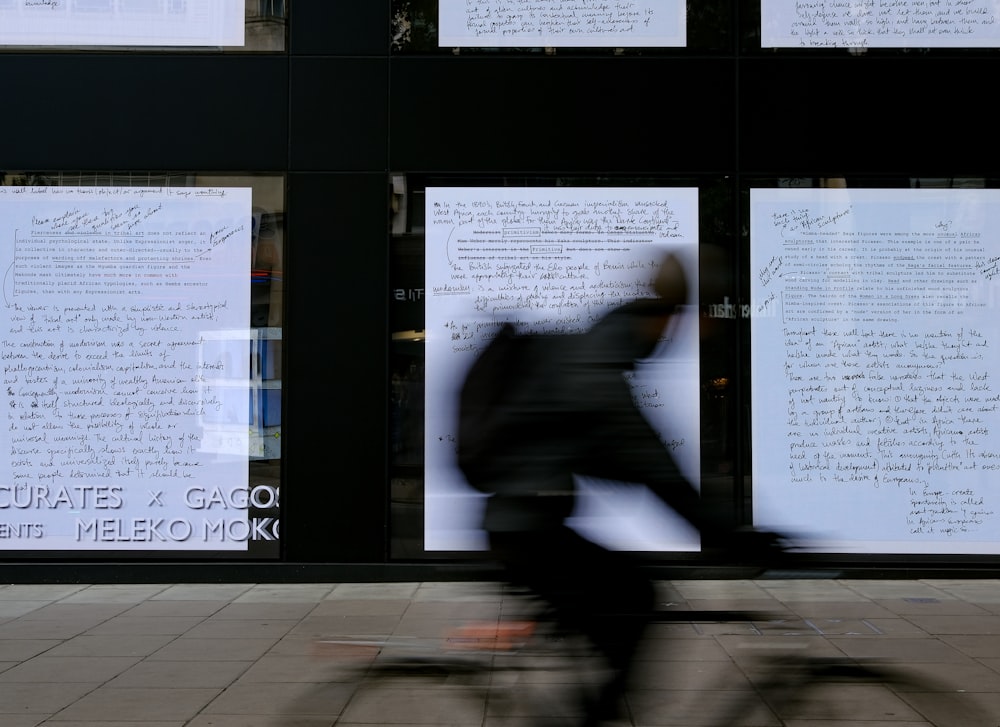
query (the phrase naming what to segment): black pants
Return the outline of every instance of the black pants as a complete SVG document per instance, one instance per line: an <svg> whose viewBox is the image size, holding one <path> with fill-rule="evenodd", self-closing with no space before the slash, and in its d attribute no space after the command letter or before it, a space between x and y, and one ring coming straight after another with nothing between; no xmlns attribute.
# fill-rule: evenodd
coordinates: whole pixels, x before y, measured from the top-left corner
<svg viewBox="0 0 1000 727"><path fill-rule="evenodd" d="M566 526L557 526L545 532L490 532L491 553L505 567L510 582L530 589L550 606L554 616L563 627L585 635L605 658L612 675L592 706L592 712L600 716L613 710L625 688L634 656L654 610L654 585L627 553L608 550L584 538Z"/></svg>

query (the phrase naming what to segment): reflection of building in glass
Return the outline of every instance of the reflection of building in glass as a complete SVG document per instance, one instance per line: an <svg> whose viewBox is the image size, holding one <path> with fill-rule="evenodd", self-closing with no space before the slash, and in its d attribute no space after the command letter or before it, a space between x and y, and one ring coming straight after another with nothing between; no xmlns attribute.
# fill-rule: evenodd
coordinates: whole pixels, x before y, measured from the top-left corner
<svg viewBox="0 0 1000 727"><path fill-rule="evenodd" d="M264 17L285 18L285 0L257 0L257 4L259 9L258 14ZM250 4L248 0L248 9ZM251 15L248 11L248 17Z"/></svg>
<svg viewBox="0 0 1000 727"><path fill-rule="evenodd" d="M245 42L247 50L268 51L281 51L285 48L286 5L285 0L245 0Z"/></svg>

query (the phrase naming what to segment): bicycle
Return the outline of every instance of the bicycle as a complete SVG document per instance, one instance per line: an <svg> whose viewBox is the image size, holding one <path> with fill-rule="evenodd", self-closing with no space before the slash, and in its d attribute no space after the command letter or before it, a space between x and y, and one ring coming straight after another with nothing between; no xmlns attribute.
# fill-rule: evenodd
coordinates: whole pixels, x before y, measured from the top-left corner
<svg viewBox="0 0 1000 727"><path fill-rule="evenodd" d="M727 661L670 662L670 678L687 681L685 690L653 683L660 677L654 671L644 676L639 687L626 693L626 716L615 725L672 725L688 727L846 727L860 724L941 727L1000 727L1000 720L987 715L974 696L920 675L899 661L813 652L788 637L802 627L789 614L738 610L684 610L668 608L656 613L648 643L654 649L685 644L679 632L744 639ZM468 706L482 706L485 726L502 716L545 718L561 725L582 717L579 696L599 681L601 665L583 640L561 629L520 592L507 593L496 621L469 620L435 636L346 637L321 640L324 645L365 651L363 662L352 667L358 690L375 700L379 689L420 687L422 697L430 699L443 688L451 699L460 693Z"/></svg>

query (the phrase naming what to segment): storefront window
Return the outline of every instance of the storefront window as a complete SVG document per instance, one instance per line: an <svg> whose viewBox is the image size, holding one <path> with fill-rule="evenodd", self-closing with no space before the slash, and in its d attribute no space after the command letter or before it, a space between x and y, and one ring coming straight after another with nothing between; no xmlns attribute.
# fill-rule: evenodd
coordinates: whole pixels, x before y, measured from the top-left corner
<svg viewBox="0 0 1000 727"><path fill-rule="evenodd" d="M1000 222L1000 190L996 179L977 177L882 177L847 176L832 178L763 178L745 181L744 200L748 238L749 301L744 314L751 323L749 377L754 522L778 531L804 533L803 550L872 555L997 555L1000 545L995 535L1000 518L994 481L1000 408L991 383L994 342L997 338L998 260L989 240Z"/></svg>
<svg viewBox="0 0 1000 727"><path fill-rule="evenodd" d="M11 172L0 174L0 214L6 257L0 354L4 371L5 419L2 448L11 453L0 481L0 505L6 514L0 530L0 550L46 556L144 554L269 558L279 556L283 296L284 182L282 175L218 175L166 173Z"/></svg>
<svg viewBox="0 0 1000 727"><path fill-rule="evenodd" d="M671 355L637 369L630 383L642 411L671 447L677 465L728 513L734 506L735 413L732 406L739 321L720 314L726 300L737 299L727 273L732 269L733 241L720 223L732 197L725 181L637 178L464 178L398 174L393 176L391 299L390 445L392 558L397 559L447 558L485 549L480 523L482 495L469 487L456 467L457 399L465 372L502 323L510 322L522 333L582 333L611 308L648 293L649 276L667 250L682 258L689 279L698 283L681 325L672 330ZM600 482L584 482L583 504L645 513L638 520L608 519L594 538L631 550L679 553L697 551L700 545L672 514L607 496ZM582 510L576 524L585 529L599 520Z"/></svg>

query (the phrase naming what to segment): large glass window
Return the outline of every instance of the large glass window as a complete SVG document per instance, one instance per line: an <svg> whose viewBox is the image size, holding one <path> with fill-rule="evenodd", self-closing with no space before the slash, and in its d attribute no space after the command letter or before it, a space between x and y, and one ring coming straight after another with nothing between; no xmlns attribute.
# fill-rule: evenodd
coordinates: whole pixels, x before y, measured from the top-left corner
<svg viewBox="0 0 1000 727"><path fill-rule="evenodd" d="M22 172L0 174L0 234L6 259L0 353L4 374L3 450L10 453L0 475L0 550L43 555L177 554L267 558L279 556L284 213L284 181L281 175Z"/></svg>
<svg viewBox="0 0 1000 727"><path fill-rule="evenodd" d="M754 521L802 536L805 547L823 553L957 555L996 555L1000 505L994 482L998 467L996 432L1000 429L1000 398L992 381L997 337L998 259L992 239L1000 220L1000 190L994 179L922 177L896 179L850 177L831 179L748 179L751 399Z"/></svg>
<svg viewBox="0 0 1000 727"><path fill-rule="evenodd" d="M736 318L725 314L727 300L735 300L728 277L733 255L723 210L731 208L731 192L726 181L637 178L467 178L396 174L393 179L391 302L392 358L390 389L391 554L394 559L444 558L479 551L485 546L479 524L483 497L471 489L455 468L456 400L465 372L502 322L511 322L522 332L576 333L584 331L604 313L623 302L648 294L648 278L665 249L677 252L685 262L694 293L681 324L671 331L670 353L638 368L630 382L641 410L671 446L678 465L725 512L734 517L734 427L737 418L732 409ZM575 524L595 538L626 549L684 557L699 550L698 537L639 489L611 491L597 482L586 482Z"/></svg>

